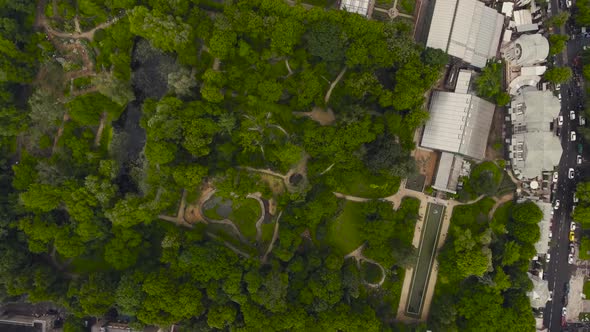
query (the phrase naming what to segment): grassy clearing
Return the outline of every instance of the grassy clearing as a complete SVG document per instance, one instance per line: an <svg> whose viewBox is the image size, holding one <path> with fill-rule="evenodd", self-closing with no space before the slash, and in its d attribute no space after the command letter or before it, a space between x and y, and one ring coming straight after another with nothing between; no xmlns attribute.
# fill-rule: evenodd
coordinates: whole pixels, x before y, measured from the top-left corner
<svg viewBox="0 0 590 332"><path fill-rule="evenodd" d="M490 198L484 198L474 204L466 205L461 205L454 208L452 217L451 218L451 225L465 229L471 229L473 234L477 234L481 233L482 229L488 227L488 214L496 202ZM504 210L502 213L506 213Z"/></svg>
<svg viewBox="0 0 590 332"><path fill-rule="evenodd" d="M364 221L364 216L362 212L362 203L346 201L343 211L329 226L328 235L328 242L334 247L343 255L349 253L360 246L363 242L360 236L358 229L359 225Z"/></svg>
<svg viewBox="0 0 590 332"><path fill-rule="evenodd" d="M240 230L244 236L245 236L249 239L254 241L256 237L256 222L259 218L262 212L259 204L256 200L252 199L246 199L233 209L231 215L230 213L229 219L233 221Z"/></svg>
<svg viewBox="0 0 590 332"><path fill-rule="evenodd" d="M511 216L511 210L514 204L513 202L506 202L498 207L495 212L490 225L492 229L496 234L500 234L504 233L505 227Z"/></svg>
<svg viewBox="0 0 590 332"><path fill-rule="evenodd" d="M368 283L376 284L377 283L382 279L382 272L380 268L375 264L363 261L361 264L361 274L363 279Z"/></svg>
<svg viewBox="0 0 590 332"><path fill-rule="evenodd" d="M344 194L361 197L370 198L379 198L391 196L397 192L399 188L400 182L400 178L388 178L384 176L378 176L370 174L367 170L364 172L357 172L349 173L344 176L339 177L335 190Z"/></svg>
<svg viewBox="0 0 590 332"><path fill-rule="evenodd" d="M270 223L272 224L263 224L262 226L262 230L261 241L264 243L269 243L271 242L274 231L275 223Z"/></svg>

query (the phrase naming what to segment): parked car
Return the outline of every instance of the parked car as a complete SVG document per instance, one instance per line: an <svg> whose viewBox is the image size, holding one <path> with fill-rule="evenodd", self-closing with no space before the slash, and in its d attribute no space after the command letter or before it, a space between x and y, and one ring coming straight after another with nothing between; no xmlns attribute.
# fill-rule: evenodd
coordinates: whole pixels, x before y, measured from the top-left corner
<svg viewBox="0 0 590 332"><path fill-rule="evenodd" d="M568 173L568 177L569 179L573 179L574 177L574 175L575 173L573 168L569 168Z"/></svg>
<svg viewBox="0 0 590 332"><path fill-rule="evenodd" d="M579 124L580 126L584 126L586 124L586 120L584 116L580 115L579 118Z"/></svg>
<svg viewBox="0 0 590 332"><path fill-rule="evenodd" d="M559 115L558 120L558 125L561 126L563 125L563 116L561 115Z"/></svg>
<svg viewBox="0 0 590 332"><path fill-rule="evenodd" d="M562 316L564 316L564 318L567 314L567 308L564 306L562 309Z"/></svg>
<svg viewBox="0 0 590 332"><path fill-rule="evenodd" d="M579 199L577 197L575 192L574 191L573 198L573 203L578 203Z"/></svg>
<svg viewBox="0 0 590 332"><path fill-rule="evenodd" d="M558 179L558 172L554 172L553 175L553 182L556 183L557 183Z"/></svg>
<svg viewBox="0 0 590 332"><path fill-rule="evenodd" d="M569 240L572 242L576 241L575 240L575 233L572 231L570 231L569 236Z"/></svg>
<svg viewBox="0 0 590 332"><path fill-rule="evenodd" d="M572 244L570 244L570 254L574 255L575 253L575 246L572 242Z"/></svg>
<svg viewBox="0 0 590 332"><path fill-rule="evenodd" d="M545 259L546 257L546 262L549 263L550 261L550 255L551 254L547 253Z"/></svg>
<svg viewBox="0 0 590 332"><path fill-rule="evenodd" d="M576 159L576 163L579 165L582 164L582 157L581 155L577 155Z"/></svg>
<svg viewBox="0 0 590 332"><path fill-rule="evenodd" d="M570 264L574 264L574 256L571 254L569 254L568 257L568 263Z"/></svg>
<svg viewBox="0 0 590 332"><path fill-rule="evenodd" d="M575 111L573 110L571 110L569 114L570 120L575 120L576 116Z"/></svg>
<svg viewBox="0 0 590 332"><path fill-rule="evenodd" d="M554 205L554 209L557 210L559 209L560 205L560 200L555 200Z"/></svg>
<svg viewBox="0 0 590 332"><path fill-rule="evenodd" d="M575 231L576 227L576 226L575 222L572 221L570 225L570 229L571 231Z"/></svg>
<svg viewBox="0 0 590 332"><path fill-rule="evenodd" d="M549 234L549 239L552 239L552 232L550 229Z"/></svg>
<svg viewBox="0 0 590 332"><path fill-rule="evenodd" d="M559 91L557 98L558 96L558 100L561 101L562 97L561 99L561 94Z"/></svg>
<svg viewBox="0 0 590 332"><path fill-rule="evenodd" d="M576 133L575 131L571 131L570 134L570 141L576 141Z"/></svg>

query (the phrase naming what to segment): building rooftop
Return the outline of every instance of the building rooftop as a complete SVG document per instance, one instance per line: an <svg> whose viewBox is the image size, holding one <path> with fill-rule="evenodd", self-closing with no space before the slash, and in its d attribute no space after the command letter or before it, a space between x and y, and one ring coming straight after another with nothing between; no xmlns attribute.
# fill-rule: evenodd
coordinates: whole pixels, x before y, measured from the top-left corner
<svg viewBox="0 0 590 332"><path fill-rule="evenodd" d="M543 202L539 201L535 201L535 204L540 208L543 213L543 219L539 222L540 234L540 239L535 244L535 248L538 254L547 254L549 247L549 235L551 223L553 207L551 203Z"/></svg>
<svg viewBox="0 0 590 332"><path fill-rule="evenodd" d="M504 16L493 9L476 0L436 0L426 45L430 47L440 49L477 67L482 68L486 65L487 60L496 56L503 28Z"/></svg>
<svg viewBox="0 0 590 332"><path fill-rule="evenodd" d="M532 308L540 308L545 307L547 300L548 302L549 296L548 281L542 279L537 276L527 273L533 284L533 290L526 293L529 298L531 303Z"/></svg>
<svg viewBox="0 0 590 332"><path fill-rule="evenodd" d="M545 171L552 171L558 165L562 152L561 142L554 132L552 126L560 111L560 101L549 91L539 91L534 88L525 88L511 101L510 113L513 131L510 147L510 156L514 173L521 179L530 179L539 177Z"/></svg>
<svg viewBox="0 0 590 332"><path fill-rule="evenodd" d="M425 126L421 144L424 147L447 152L456 153L479 160L484 159L487 141L495 108L493 104L473 95L462 93L436 91L432 94L430 109L430 117Z"/></svg>
<svg viewBox="0 0 590 332"><path fill-rule="evenodd" d="M356 13L365 16L369 15L368 14L370 3L371 0L342 0L340 6L340 10L345 10L349 12Z"/></svg>
<svg viewBox="0 0 590 332"><path fill-rule="evenodd" d="M504 54L504 58L509 61L512 66L526 66L544 62L549 53L549 43L547 39L540 34L533 34L529 35L525 34L520 36L520 37L506 46L502 51Z"/></svg>
<svg viewBox="0 0 590 332"><path fill-rule="evenodd" d="M432 187L435 189L455 194L463 163L464 160L461 156L446 152L442 152L437 170L435 183Z"/></svg>

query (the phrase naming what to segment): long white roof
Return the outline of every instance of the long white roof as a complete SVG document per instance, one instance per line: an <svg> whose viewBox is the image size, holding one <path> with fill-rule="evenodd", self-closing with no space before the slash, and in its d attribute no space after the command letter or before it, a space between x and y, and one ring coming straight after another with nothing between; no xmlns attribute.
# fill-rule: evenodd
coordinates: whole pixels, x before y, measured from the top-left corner
<svg viewBox="0 0 590 332"><path fill-rule="evenodd" d="M496 56L503 26L504 16L500 14L494 9L487 7L483 3L476 0L436 0L428 37L426 45L430 47L440 49L477 67L483 68L486 64L487 60Z"/></svg>
<svg viewBox="0 0 590 332"><path fill-rule="evenodd" d="M430 117L426 124L422 139L421 146L437 150L461 154L479 160L484 159L487 140L495 108L494 104L472 95L468 94L451 92L435 91L432 96L430 110Z"/></svg>

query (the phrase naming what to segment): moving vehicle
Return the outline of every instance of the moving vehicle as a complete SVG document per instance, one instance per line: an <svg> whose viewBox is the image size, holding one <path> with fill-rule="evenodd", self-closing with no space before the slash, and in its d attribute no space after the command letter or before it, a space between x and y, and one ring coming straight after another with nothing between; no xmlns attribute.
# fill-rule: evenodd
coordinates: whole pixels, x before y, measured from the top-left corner
<svg viewBox="0 0 590 332"><path fill-rule="evenodd" d="M572 231L570 231L569 236L569 240L572 242L576 241L575 240L575 233Z"/></svg>
<svg viewBox="0 0 590 332"><path fill-rule="evenodd" d="M553 291L549 291L549 294L548 301L552 301L553 297Z"/></svg>
<svg viewBox="0 0 590 332"><path fill-rule="evenodd" d="M560 200L555 200L554 205L554 209L557 210L559 209L560 205Z"/></svg>
<svg viewBox="0 0 590 332"><path fill-rule="evenodd" d="M558 125L561 126L563 125L563 116L561 115L559 115L558 120Z"/></svg>
<svg viewBox="0 0 590 332"><path fill-rule="evenodd" d="M581 155L577 155L576 159L576 163L579 165L582 164L582 157Z"/></svg>
<svg viewBox="0 0 590 332"><path fill-rule="evenodd" d="M568 173L568 177L569 179L573 179L574 177L574 173L575 173L573 168L569 168Z"/></svg>
<svg viewBox="0 0 590 332"><path fill-rule="evenodd" d="M576 141L576 133L575 131L571 131L570 134L570 141Z"/></svg>
<svg viewBox="0 0 590 332"><path fill-rule="evenodd" d="M575 120L576 116L575 111L573 110L571 110L569 114L570 118L570 120Z"/></svg>
<svg viewBox="0 0 590 332"><path fill-rule="evenodd" d="M557 183L558 179L558 172L554 172L553 175L553 182L556 183Z"/></svg>

